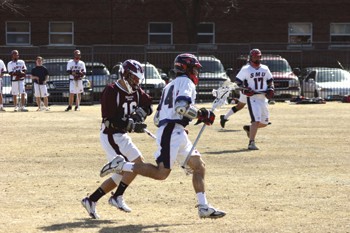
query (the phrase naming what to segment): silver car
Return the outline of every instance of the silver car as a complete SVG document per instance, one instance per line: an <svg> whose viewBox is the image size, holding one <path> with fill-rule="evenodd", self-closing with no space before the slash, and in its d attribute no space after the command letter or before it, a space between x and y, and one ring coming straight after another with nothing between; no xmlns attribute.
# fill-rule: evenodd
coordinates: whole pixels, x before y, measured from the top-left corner
<svg viewBox="0 0 350 233"><path fill-rule="evenodd" d="M350 95L350 74L348 71L338 68L316 67L311 67L303 69L301 78L302 88L302 96L310 98L319 97L328 100L340 100L346 95Z"/></svg>

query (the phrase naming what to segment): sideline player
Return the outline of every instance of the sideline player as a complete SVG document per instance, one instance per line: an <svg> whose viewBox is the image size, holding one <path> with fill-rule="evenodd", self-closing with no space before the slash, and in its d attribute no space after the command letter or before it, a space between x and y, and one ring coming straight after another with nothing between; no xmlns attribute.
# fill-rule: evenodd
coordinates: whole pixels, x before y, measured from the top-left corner
<svg viewBox="0 0 350 233"><path fill-rule="evenodd" d="M8 63L7 68L9 73L11 77L12 86L12 90L11 91L13 96L13 100L15 108L14 110L15 112L20 111L26 112L28 111L25 107L25 97L26 97L24 80L26 73L27 68L24 61L20 59L19 58L19 54L18 50L12 50L11 52L11 56L12 60ZM20 99L21 103L18 103L17 102L17 95L20 95L21 97ZM19 107L17 104L21 105Z"/></svg>
<svg viewBox="0 0 350 233"><path fill-rule="evenodd" d="M123 62L120 72L120 79L114 83L107 86L102 93L101 99L102 125L100 133L100 141L102 146L106 153L108 161L111 161L115 156L120 155L137 164L143 162L143 158L141 153L133 143L127 132L143 133L146 126L144 122L147 116L152 114L152 98L141 89L139 85L144 78L144 72L141 64L137 61L129 59ZM114 174L109 178L103 182L101 186L93 193L81 201L90 216L95 219L100 218L96 211L96 204L100 198L115 188L119 184L117 190L109 199L109 204L116 207L121 210L129 213L131 210L124 201L123 196L124 192L137 175L134 173L125 173L123 176L119 174Z"/></svg>
<svg viewBox="0 0 350 233"><path fill-rule="evenodd" d="M74 53L74 58L68 61L67 66L67 73L69 74L70 84L69 88L70 92L69 97L69 105L66 109L65 111L69 111L72 110L73 100L74 102L74 97L76 94L76 102L75 111L79 111L80 109L81 94L82 92L83 94L84 90L82 79L86 74L86 68L85 64L86 63L79 59L81 59L81 54L80 50L75 50Z"/></svg>
<svg viewBox="0 0 350 233"><path fill-rule="evenodd" d="M48 97L49 95L47 89L46 83L49 77L49 74L47 69L43 64L43 58L39 56L36 59L36 67L33 68L31 72L32 78L34 81L34 93L35 91L36 102L38 107L37 111L44 110L49 111L48 102ZM41 98L44 98L44 101L45 109L41 109L40 102L41 102Z"/></svg>
<svg viewBox="0 0 350 233"><path fill-rule="evenodd" d="M3 106L3 102L2 89L2 80L3 74L7 72L6 66L5 65L3 61L3 60L0 59L0 113L1 111L4 112L6 111Z"/></svg>
<svg viewBox="0 0 350 233"><path fill-rule="evenodd" d="M258 129L258 128L262 128L267 126L269 122L269 118L268 101L265 99L272 99L274 95L274 89L273 78L271 73L269 69L266 65L261 64L261 58L262 54L259 49L252 49L249 54L249 63L242 67L242 68L236 77L236 82L239 87L243 88L242 93L247 96L247 100L248 108L251 119L251 125L246 125L242 128L249 134L249 139L248 150L256 150L260 149L255 145L255 139Z"/></svg>
<svg viewBox="0 0 350 233"><path fill-rule="evenodd" d="M198 119L197 123L204 123L211 126L216 118L213 112L204 108L198 109L194 106L196 96L196 92L195 88L198 83L198 77L199 69L202 67L197 58L191 54L180 54L175 58L174 67L176 74L176 79L167 84L163 91L161 100L158 106L155 118L155 122L158 126L157 135L157 144L158 148L154 155L156 160L157 165L146 163L134 163L126 162L122 156L118 156L102 168L100 176L104 176L110 173L130 172L138 174L158 180L164 180L168 177L177 160L181 165L185 161L187 156L191 152L192 144L187 135L185 128L192 119ZM225 216L225 212L216 209L209 204L206 197L205 188L205 165L198 150L193 150L187 164L192 173L192 183L197 197L198 205L198 213L200 218L219 218Z"/></svg>

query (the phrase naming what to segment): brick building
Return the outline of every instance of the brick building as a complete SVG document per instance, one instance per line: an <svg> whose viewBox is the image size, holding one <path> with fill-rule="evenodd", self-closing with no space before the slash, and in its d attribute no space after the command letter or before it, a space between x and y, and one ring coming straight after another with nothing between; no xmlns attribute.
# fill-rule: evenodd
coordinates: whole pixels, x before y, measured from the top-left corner
<svg viewBox="0 0 350 233"><path fill-rule="evenodd" d="M262 0L258 1L246 0L236 0L237 6L226 13L230 1L209 0L209 5L205 5L202 1L191 1L203 3L197 6L186 4L176 5L181 1L159 0L74 0L52 0L48 1L38 0L25 1L19 0L15 2L25 7L21 11L21 15L2 11L0 17L3 25L0 30L0 44L10 46L14 45L37 46L41 45L62 46L108 44L117 45L151 45L192 44L200 43L211 44L238 43L286 43L290 45L301 44L307 47L319 42L339 43L348 44L350 40L350 23L348 10L350 6L350 1L344 0L288 0Z"/></svg>

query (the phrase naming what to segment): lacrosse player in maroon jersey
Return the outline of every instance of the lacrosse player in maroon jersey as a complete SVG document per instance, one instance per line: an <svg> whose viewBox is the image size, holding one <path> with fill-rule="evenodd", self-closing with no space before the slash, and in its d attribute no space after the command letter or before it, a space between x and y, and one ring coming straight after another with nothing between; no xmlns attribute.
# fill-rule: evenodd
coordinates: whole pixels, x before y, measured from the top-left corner
<svg viewBox="0 0 350 233"><path fill-rule="evenodd" d="M247 96L247 103L249 112L251 119L251 125L246 125L242 128L249 134L249 139L248 150L260 150L255 144L255 139L258 129L265 127L269 124L269 116L268 103L267 99L270 99L274 97L274 87L273 78L271 73L269 69L266 65L261 64L261 58L262 54L259 49L252 49L249 54L249 63L242 67L240 71L237 75L236 80L237 85L243 89L242 93Z"/></svg>
<svg viewBox="0 0 350 233"><path fill-rule="evenodd" d="M144 129L148 126L144 122L147 116L152 115L152 98L141 89L139 85L144 78L144 72L142 66L138 61L129 59L123 62L120 73L122 78L104 88L101 98L102 126L100 133L100 141L102 146L106 153L108 161L112 161L112 159L118 155L123 157L127 160L136 164L143 163L143 157L140 151L134 144L128 134L132 132L139 133L144 133ZM81 202L91 217L95 219L100 218L96 211L96 204L100 198L118 186L117 190L109 199L109 204L116 207L121 210L129 213L131 210L125 202L123 198L123 194L126 189L134 179L137 173L126 173L123 175L114 173L111 177L104 181L100 187L89 196L84 198Z"/></svg>
<svg viewBox="0 0 350 233"><path fill-rule="evenodd" d="M100 175L104 176L110 173L128 172L132 172L158 180L165 180L169 175L174 166L176 161L180 164L184 164L187 160L187 156L191 156L185 166L192 174L192 183L197 197L198 205L198 213L200 218L219 218L225 216L225 212L216 209L208 204L205 191L205 184L204 180L205 172L205 166L200 154L196 149L192 150L192 144L187 135L185 128L191 120L198 119L196 124L204 122L207 125L212 125L216 117L213 112L204 108L198 109L194 106L196 95L196 86L199 80L198 78L199 70L202 67L197 58L191 54L180 54L175 58L174 65L176 76L175 80L167 84L163 91L161 100L158 106L156 114L154 118L158 127L157 136L157 144L158 148L154 155L158 166L148 163L134 163L126 162L120 155L102 168Z"/></svg>

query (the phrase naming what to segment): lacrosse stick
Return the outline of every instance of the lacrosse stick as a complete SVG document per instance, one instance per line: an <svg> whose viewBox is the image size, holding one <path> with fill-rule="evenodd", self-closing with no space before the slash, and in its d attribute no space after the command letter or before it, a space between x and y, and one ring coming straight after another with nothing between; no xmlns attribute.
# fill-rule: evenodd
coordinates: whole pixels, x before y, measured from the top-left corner
<svg viewBox="0 0 350 233"><path fill-rule="evenodd" d="M214 88L213 92L212 90L213 96L217 98L213 101L211 111L214 111L215 109L220 107L226 103L227 103L227 99L231 91L236 88L235 84L229 81L225 81L227 82L224 82L223 86L219 88L216 91ZM192 153L196 146L203 132L206 127L206 124L203 124L203 125L194 142L191 149L181 167L186 170L185 171L188 176L189 172L186 166L190 158Z"/></svg>
<svg viewBox="0 0 350 233"><path fill-rule="evenodd" d="M43 110L45 106L42 100L42 96L41 89L39 82L38 81L38 86L40 98L40 107L39 105L40 110Z"/></svg>
<svg viewBox="0 0 350 233"><path fill-rule="evenodd" d="M152 138L155 139L157 139L156 136L147 129L145 127L144 132Z"/></svg>

